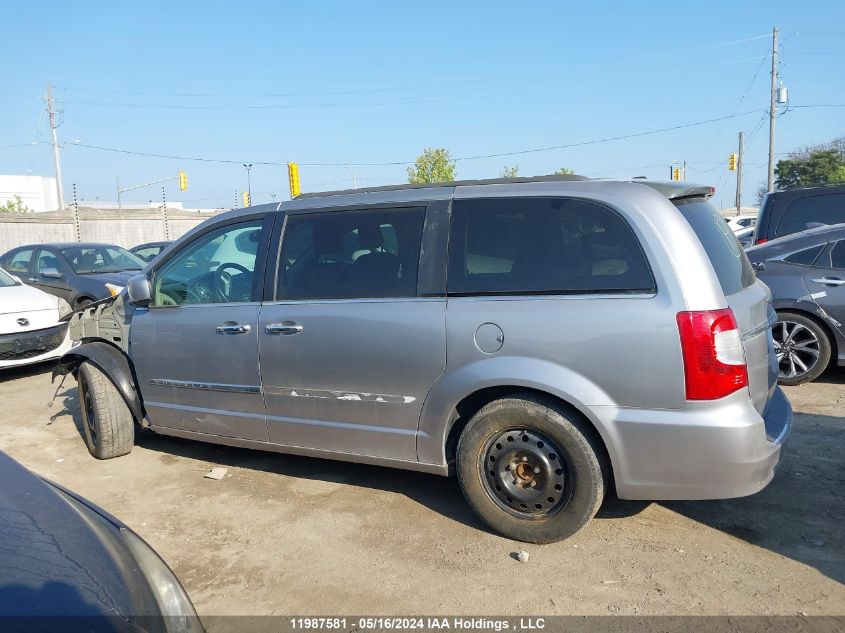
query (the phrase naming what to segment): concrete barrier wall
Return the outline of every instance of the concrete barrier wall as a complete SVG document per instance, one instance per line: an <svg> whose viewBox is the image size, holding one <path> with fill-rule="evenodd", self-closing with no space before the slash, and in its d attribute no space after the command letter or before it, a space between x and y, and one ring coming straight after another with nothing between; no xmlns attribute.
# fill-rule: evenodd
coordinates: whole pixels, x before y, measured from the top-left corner
<svg viewBox="0 0 845 633"><path fill-rule="evenodd" d="M139 211L106 210L79 208L79 225L81 241L110 243L129 248L141 243L166 240L165 222L161 210ZM73 210L66 210L46 213L25 214L0 213L0 254L20 245L54 242L76 242L76 232ZM167 226L170 240L174 240L215 214L211 212L167 211Z"/></svg>

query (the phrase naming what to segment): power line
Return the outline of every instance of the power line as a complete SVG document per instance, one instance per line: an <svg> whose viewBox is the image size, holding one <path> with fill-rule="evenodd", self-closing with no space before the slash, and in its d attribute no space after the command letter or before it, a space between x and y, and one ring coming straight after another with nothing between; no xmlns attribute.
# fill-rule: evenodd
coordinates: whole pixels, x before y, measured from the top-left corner
<svg viewBox="0 0 845 633"><path fill-rule="evenodd" d="M498 85L478 88L470 88L437 93L396 97L387 97L378 99L298 104L294 103L258 104L220 104L198 103L146 103L130 101L114 101L64 99L56 101L63 104L108 107L145 108L185 110L298 110L390 105L399 104L427 103L443 99L488 93L492 90L498 92ZM513 87L512 82L508 87Z"/></svg>
<svg viewBox="0 0 845 633"><path fill-rule="evenodd" d="M218 98L269 98L315 96L332 96L374 94L382 94L394 92L410 92L477 85L492 85L499 86L503 84L525 83L529 81L522 78L511 80L498 79L452 82L444 84L410 86L386 88L326 91L275 93L201 93L179 92L153 92L120 90L83 87L53 86L57 89L74 92L85 92L109 94L121 94L143 96L159 96L201 98L213 97Z"/></svg>
<svg viewBox="0 0 845 633"><path fill-rule="evenodd" d="M457 161L464 161L513 156L572 148L640 137L694 127L733 118L744 116L761 111L759 108L747 111L685 124L628 134L552 146L496 153L458 157L452 160ZM226 164L243 164L243 160L220 159L142 152L75 142L75 146L103 151L156 158ZM402 161L370 162L299 162L303 166L321 167L368 166L397 166L414 164L412 159ZM257 165L282 166L288 163L280 161L254 161L248 161Z"/></svg>

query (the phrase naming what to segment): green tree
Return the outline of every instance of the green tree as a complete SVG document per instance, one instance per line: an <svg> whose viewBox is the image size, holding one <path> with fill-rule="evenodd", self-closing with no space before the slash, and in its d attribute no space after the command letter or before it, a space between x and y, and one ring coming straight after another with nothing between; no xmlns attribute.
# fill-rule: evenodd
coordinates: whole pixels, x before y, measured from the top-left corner
<svg viewBox="0 0 845 633"><path fill-rule="evenodd" d="M555 175L573 175L575 174L574 170L564 167L562 167L555 171Z"/></svg>
<svg viewBox="0 0 845 633"><path fill-rule="evenodd" d="M29 213L33 210L23 203L20 195L15 195L13 200L8 200L4 203L0 205L0 212L11 213Z"/></svg>
<svg viewBox="0 0 845 633"><path fill-rule="evenodd" d="M500 175L501 178L514 178L519 176L519 168L518 164L513 166L506 166L501 170Z"/></svg>
<svg viewBox="0 0 845 633"><path fill-rule="evenodd" d="M444 148L425 148L423 152L416 160L414 166L407 168L409 183L414 184L445 182L455 180L456 172L455 162L451 158L448 150Z"/></svg>
<svg viewBox="0 0 845 633"><path fill-rule="evenodd" d="M845 182L845 159L840 151L834 148L813 150L807 155L792 155L784 160L779 160L775 169L776 179L776 187L780 190L802 185L821 184L835 182Z"/></svg>

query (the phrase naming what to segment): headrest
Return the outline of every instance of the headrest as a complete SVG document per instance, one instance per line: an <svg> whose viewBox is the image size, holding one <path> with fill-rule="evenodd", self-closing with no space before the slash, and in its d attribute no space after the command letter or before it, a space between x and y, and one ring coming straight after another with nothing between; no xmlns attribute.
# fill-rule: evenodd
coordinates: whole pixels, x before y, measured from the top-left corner
<svg viewBox="0 0 845 633"><path fill-rule="evenodd" d="M368 222L358 227L358 239L359 247L363 249L374 250L381 247L384 241L380 226L377 222Z"/></svg>

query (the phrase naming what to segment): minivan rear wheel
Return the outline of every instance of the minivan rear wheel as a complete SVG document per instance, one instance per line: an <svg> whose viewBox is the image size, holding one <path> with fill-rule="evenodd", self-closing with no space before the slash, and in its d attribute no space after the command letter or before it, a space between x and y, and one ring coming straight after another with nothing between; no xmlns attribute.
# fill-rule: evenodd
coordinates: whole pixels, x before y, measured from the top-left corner
<svg viewBox="0 0 845 633"><path fill-rule="evenodd" d="M470 420L460 437L457 449L457 470L459 482L469 504L488 526L506 537L533 543L549 543L564 539L574 534L594 516L603 501L607 478L600 456L604 454L593 435L578 416L557 403L528 394L521 394L491 402L478 411Z"/></svg>
<svg viewBox="0 0 845 633"><path fill-rule="evenodd" d="M822 326L812 319L795 312L783 311L778 313L778 319L772 330L775 350L777 357L780 384L790 386L799 385L816 379L826 368L830 360L831 352L830 339Z"/></svg>

